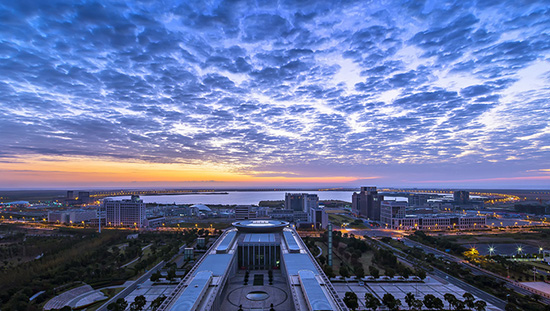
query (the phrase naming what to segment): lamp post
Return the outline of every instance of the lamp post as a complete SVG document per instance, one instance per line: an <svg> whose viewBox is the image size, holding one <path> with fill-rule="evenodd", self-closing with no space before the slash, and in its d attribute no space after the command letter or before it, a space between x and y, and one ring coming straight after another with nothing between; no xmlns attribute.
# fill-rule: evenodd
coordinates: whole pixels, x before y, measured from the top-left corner
<svg viewBox="0 0 550 311"><path fill-rule="evenodd" d="M492 246L490 247L489 248L489 252L491 257L494 253L495 251L495 250L493 246Z"/></svg>

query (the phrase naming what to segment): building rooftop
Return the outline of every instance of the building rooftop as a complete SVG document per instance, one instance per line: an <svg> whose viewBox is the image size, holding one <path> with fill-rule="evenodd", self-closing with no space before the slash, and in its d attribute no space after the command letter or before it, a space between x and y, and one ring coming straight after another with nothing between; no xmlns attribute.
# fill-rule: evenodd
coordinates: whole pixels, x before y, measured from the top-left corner
<svg viewBox="0 0 550 311"><path fill-rule="evenodd" d="M184 311L189 311L196 310L199 302L200 302L199 298L202 296L207 289L212 279L213 274L209 271L202 271L197 273L172 306L171 310Z"/></svg>
<svg viewBox="0 0 550 311"><path fill-rule="evenodd" d="M199 272L206 271L211 271L214 276L221 276L225 274L233 257L233 254L206 254L203 260L193 274L195 277Z"/></svg>
<svg viewBox="0 0 550 311"><path fill-rule="evenodd" d="M282 255L284 260L287 272L290 275L298 275L299 270L309 270L316 274L320 274L311 260L308 254L302 253L287 253Z"/></svg>
<svg viewBox="0 0 550 311"><path fill-rule="evenodd" d="M276 309L292 311L307 310L319 311L332 310L347 310L326 276L295 231L287 227L289 223L282 221L247 220L234 223L237 229L229 229L215 242L170 295L159 310L223 310L235 307L235 311L242 304L244 310L268 310L273 302ZM265 257L271 260L274 251L278 254L276 266L272 266L277 279L274 284L266 284L262 279L268 274L264 264L258 265L258 261ZM250 284L242 283L245 273L243 269L248 269L253 279ZM254 258L254 263L246 264L250 258ZM261 298L255 298L257 293L261 294ZM256 253L263 256L251 257Z"/></svg>
<svg viewBox="0 0 550 311"><path fill-rule="evenodd" d="M289 225L289 223L284 221L274 220L242 220L244 221L239 221L232 223L240 232L259 233L279 232Z"/></svg>
<svg viewBox="0 0 550 311"><path fill-rule="evenodd" d="M261 234L246 234L243 240L243 242L248 243L273 243L275 242L275 238L274 234L263 234L259 233Z"/></svg>
<svg viewBox="0 0 550 311"><path fill-rule="evenodd" d="M293 235L292 232L288 231L284 231L283 233L289 252L293 253L300 252L300 248Z"/></svg>
<svg viewBox="0 0 550 311"><path fill-rule="evenodd" d="M226 253L232 245L235 238L237 234L237 231L231 231L230 233L229 231L221 241L217 247L216 250L217 253Z"/></svg>
<svg viewBox="0 0 550 311"><path fill-rule="evenodd" d="M333 308L329 301L328 302L327 296L323 290L313 271L307 270L302 270L298 272L299 279L302 287L308 300L308 305L311 310L316 311L333 310Z"/></svg>

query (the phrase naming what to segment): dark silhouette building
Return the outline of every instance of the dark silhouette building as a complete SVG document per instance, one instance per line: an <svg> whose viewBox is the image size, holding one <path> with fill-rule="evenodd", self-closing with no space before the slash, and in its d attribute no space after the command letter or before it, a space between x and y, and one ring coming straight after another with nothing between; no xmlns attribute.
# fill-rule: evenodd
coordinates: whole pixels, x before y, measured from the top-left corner
<svg viewBox="0 0 550 311"><path fill-rule="evenodd" d="M358 216L367 218L371 220L380 220L380 204L383 199L383 195L378 194L376 187L361 187L361 192L352 194L352 211Z"/></svg>
<svg viewBox="0 0 550 311"><path fill-rule="evenodd" d="M468 204L469 202L469 192L467 191L455 191L453 195L453 196L455 203L460 204Z"/></svg>

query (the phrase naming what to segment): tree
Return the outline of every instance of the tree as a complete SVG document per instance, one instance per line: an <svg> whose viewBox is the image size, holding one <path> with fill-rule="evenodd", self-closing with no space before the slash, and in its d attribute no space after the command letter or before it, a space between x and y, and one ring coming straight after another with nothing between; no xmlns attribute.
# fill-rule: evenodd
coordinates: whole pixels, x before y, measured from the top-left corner
<svg viewBox="0 0 550 311"><path fill-rule="evenodd" d="M335 277L335 274L331 266L325 265L324 267L323 265L323 270L328 277L331 278Z"/></svg>
<svg viewBox="0 0 550 311"><path fill-rule="evenodd" d="M365 274L364 271L363 267L360 265L358 265L354 267L354 271L356 276L359 278L363 278Z"/></svg>
<svg viewBox="0 0 550 311"><path fill-rule="evenodd" d="M455 306L455 310L457 311L461 311L465 310L466 306L465 302L458 299L456 299Z"/></svg>
<svg viewBox="0 0 550 311"><path fill-rule="evenodd" d="M378 278L379 276L379 270L377 268L373 266L369 266L369 271L370 275L374 277L374 278Z"/></svg>
<svg viewBox="0 0 550 311"><path fill-rule="evenodd" d="M424 296L423 304L427 307L425 308L432 310L432 309L441 310L444 308L444 305L441 299L431 294L428 294Z"/></svg>
<svg viewBox="0 0 550 311"><path fill-rule="evenodd" d="M451 309L455 306L457 299L453 294L447 293L445 294L444 295L444 299L448 302L449 306L449 310L453 310Z"/></svg>
<svg viewBox="0 0 550 311"><path fill-rule="evenodd" d="M438 297L435 297L434 301L433 299L433 304L432 308L438 310L443 310L444 306L444 304L442 300Z"/></svg>
<svg viewBox="0 0 550 311"><path fill-rule="evenodd" d="M401 305L401 301L395 298L392 294L386 293L383 297L382 302L389 310L394 311L398 310Z"/></svg>
<svg viewBox="0 0 550 311"><path fill-rule="evenodd" d="M381 305L381 303L379 299L371 293L366 293L365 296L365 304L366 308L373 310L371 311L376 311Z"/></svg>
<svg viewBox="0 0 550 311"><path fill-rule="evenodd" d="M131 311L141 311L146 304L147 303L146 298L142 295L140 295L135 297L134 302L131 303L130 308Z"/></svg>
<svg viewBox="0 0 550 311"><path fill-rule="evenodd" d="M157 270L156 272L152 273L150 279L152 282L156 282L160 280L161 275L160 271Z"/></svg>
<svg viewBox="0 0 550 311"><path fill-rule="evenodd" d="M426 277L426 273L422 268L421 270L420 268L416 270L415 273L421 280L424 280Z"/></svg>
<svg viewBox="0 0 550 311"><path fill-rule="evenodd" d="M358 300L357 295L353 292L346 292L344 297L343 300L347 307L353 309L351 310L356 310L358 307Z"/></svg>
<svg viewBox="0 0 550 311"><path fill-rule="evenodd" d="M157 310L165 299L166 299L166 297L165 295L161 295L153 300L151 304L151 308L154 310Z"/></svg>
<svg viewBox="0 0 550 311"><path fill-rule="evenodd" d="M410 292L408 292L405 297L405 301L409 307L409 309L410 311L412 307L415 299L414 294L413 294Z"/></svg>
<svg viewBox="0 0 550 311"><path fill-rule="evenodd" d="M340 267L339 272L340 275L344 277L349 277L349 272L345 265L342 264Z"/></svg>
<svg viewBox="0 0 550 311"><path fill-rule="evenodd" d="M418 299L415 299L412 304L413 306L412 310L417 311L421 311L423 306L423 304L422 300Z"/></svg>
<svg viewBox="0 0 550 311"><path fill-rule="evenodd" d="M463 251L463 255L469 259L469 261L473 262L478 261L479 257L479 252L477 249L473 248L471 248L464 252Z"/></svg>
<svg viewBox="0 0 550 311"><path fill-rule="evenodd" d="M114 302L108 305L107 308L108 310L115 311L123 311L128 307L128 303L123 298L119 298Z"/></svg>
<svg viewBox="0 0 550 311"><path fill-rule="evenodd" d="M486 309L487 303L485 301L481 300L477 300L474 304L474 309L477 311L485 311Z"/></svg>
<svg viewBox="0 0 550 311"><path fill-rule="evenodd" d="M428 294L424 296L423 302L427 309L434 309L434 301L436 297L435 296L431 294Z"/></svg>
<svg viewBox="0 0 550 311"><path fill-rule="evenodd" d="M173 267L169 269L167 273L167 278L170 282L171 281L176 277L176 269Z"/></svg>
<svg viewBox="0 0 550 311"><path fill-rule="evenodd" d="M465 304L470 310L474 308L475 304L475 297L470 293L467 292L463 294L464 302Z"/></svg>

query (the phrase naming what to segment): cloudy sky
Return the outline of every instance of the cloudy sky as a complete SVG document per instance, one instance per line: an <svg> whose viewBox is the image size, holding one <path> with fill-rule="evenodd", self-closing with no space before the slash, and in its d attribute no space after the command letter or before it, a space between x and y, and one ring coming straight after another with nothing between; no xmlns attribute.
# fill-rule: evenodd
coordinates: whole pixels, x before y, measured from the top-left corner
<svg viewBox="0 0 550 311"><path fill-rule="evenodd" d="M53 187L236 186L358 185L477 188L550 188L550 7L547 1L336 1L332 0L274 1L66 1L0 1L0 188Z"/></svg>

